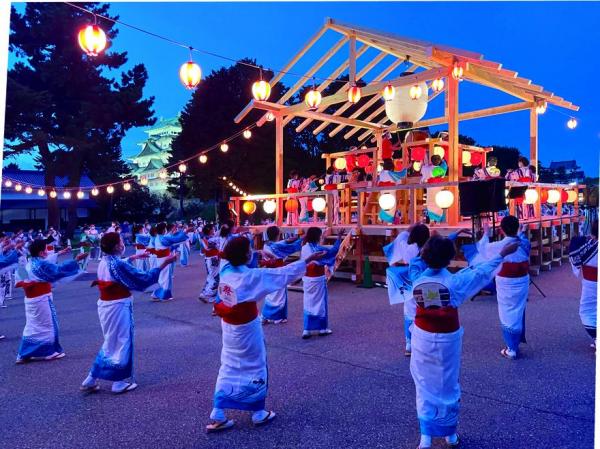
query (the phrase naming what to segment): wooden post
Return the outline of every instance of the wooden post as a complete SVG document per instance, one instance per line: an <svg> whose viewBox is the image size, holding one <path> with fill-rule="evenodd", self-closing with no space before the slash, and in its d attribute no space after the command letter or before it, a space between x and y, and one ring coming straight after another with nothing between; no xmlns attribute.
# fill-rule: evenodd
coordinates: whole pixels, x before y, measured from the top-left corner
<svg viewBox="0 0 600 449"><path fill-rule="evenodd" d="M535 106L530 108L530 164L536 168L536 172L539 177L538 162L538 115L536 112Z"/></svg>
<svg viewBox="0 0 600 449"><path fill-rule="evenodd" d="M459 130L458 129L458 97L458 81L451 76L447 76L448 87L446 93L446 112L448 121L449 145L448 157L449 173L448 177L450 182L458 182L461 169L459 154L460 151L458 137ZM458 224L459 218L459 210L458 187L449 187L454 195L455 200L452 206L448 209L447 220L449 225L454 226Z"/></svg>
<svg viewBox="0 0 600 449"><path fill-rule="evenodd" d="M382 153L382 132L380 131L376 131L378 132L375 132L376 141L376 145L377 149L374 151L373 156L373 180L374 182L377 178L378 174L377 167L378 169L379 158Z"/></svg>
<svg viewBox="0 0 600 449"><path fill-rule="evenodd" d="M283 115L277 114L275 119L276 133L276 179L275 194L282 194L284 190L283 187L284 180L283 165Z"/></svg>

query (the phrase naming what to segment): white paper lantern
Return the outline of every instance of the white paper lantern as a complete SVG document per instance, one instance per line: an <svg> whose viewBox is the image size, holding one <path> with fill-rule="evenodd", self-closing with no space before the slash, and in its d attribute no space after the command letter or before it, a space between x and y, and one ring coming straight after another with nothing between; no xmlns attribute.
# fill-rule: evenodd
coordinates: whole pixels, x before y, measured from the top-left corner
<svg viewBox="0 0 600 449"><path fill-rule="evenodd" d="M434 146L433 150L433 154L442 157L443 159L445 155L445 151L443 147L441 146Z"/></svg>
<svg viewBox="0 0 600 449"><path fill-rule="evenodd" d="M326 201L325 199L321 197L317 197L312 200L312 206L314 211L318 212L322 212L325 210L326 206Z"/></svg>
<svg viewBox="0 0 600 449"><path fill-rule="evenodd" d="M547 203L554 204L555 204L560 200L561 196L560 192L558 190L554 189L550 189L549 191L548 189L548 194Z"/></svg>
<svg viewBox="0 0 600 449"><path fill-rule="evenodd" d="M346 159L344 158L337 158L334 162L334 167L338 170L344 170L347 166Z"/></svg>
<svg viewBox="0 0 600 449"><path fill-rule="evenodd" d="M270 214L274 213L277 207L277 205L275 201L271 200L266 200L263 204L263 209L265 213Z"/></svg>
<svg viewBox="0 0 600 449"><path fill-rule="evenodd" d="M568 190L567 192L568 196L567 201L569 203L574 203L577 198L577 191L573 190Z"/></svg>
<svg viewBox="0 0 600 449"><path fill-rule="evenodd" d="M442 209L448 209L454 202L454 194L449 190L442 190L437 192L435 196L435 201L436 205Z"/></svg>
<svg viewBox="0 0 600 449"><path fill-rule="evenodd" d="M421 88L422 94L417 99L412 99L410 95L410 91L413 86L405 86L397 88L393 99L385 102L385 109L387 117L395 124L402 122L409 122L414 123L420 120L426 114L428 103L428 91L426 83L424 82L417 85Z"/></svg>
<svg viewBox="0 0 600 449"><path fill-rule="evenodd" d="M379 198L379 206L384 210L390 210L394 208L396 204L396 200L395 196L389 193L383 193Z"/></svg>
<svg viewBox="0 0 600 449"><path fill-rule="evenodd" d="M533 204L537 202L539 197L537 190L533 189L528 189L525 191L524 202L526 204Z"/></svg>

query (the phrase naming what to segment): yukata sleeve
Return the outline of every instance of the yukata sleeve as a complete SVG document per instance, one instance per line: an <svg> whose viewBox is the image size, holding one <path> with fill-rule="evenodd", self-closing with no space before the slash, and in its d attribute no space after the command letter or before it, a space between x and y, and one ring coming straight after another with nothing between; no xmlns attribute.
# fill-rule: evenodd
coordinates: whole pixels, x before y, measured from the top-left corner
<svg viewBox="0 0 600 449"><path fill-rule="evenodd" d="M111 273L117 281L126 286L129 290L143 291L152 285L157 283L161 269L159 268L154 268L148 271L142 271L137 269L132 265L126 261L122 260L117 262L111 269Z"/></svg>
<svg viewBox="0 0 600 449"><path fill-rule="evenodd" d="M0 255L0 269L10 266L14 264L18 263L19 255L19 254L16 250L12 250L12 251L5 255Z"/></svg>
<svg viewBox="0 0 600 449"><path fill-rule="evenodd" d="M185 242L188 238L187 234L182 231L180 231L175 234L171 235L165 235L160 237L161 239L161 243L165 246L171 246L176 245L180 243Z"/></svg>
<svg viewBox="0 0 600 449"><path fill-rule="evenodd" d="M300 251L302 247L302 242L299 238L295 241L290 243L285 241L274 242L269 245L271 247L271 251L275 256L283 258L287 257L295 253Z"/></svg>
<svg viewBox="0 0 600 449"><path fill-rule="evenodd" d="M451 276L450 284L452 296L451 300L453 306L458 306L475 295L482 289L491 282L494 277L495 272L504 259L499 255L491 259L463 269L457 273Z"/></svg>
<svg viewBox="0 0 600 449"><path fill-rule="evenodd" d="M407 258L409 259L404 258L404 247L408 245L407 242L409 235L409 231L403 231L390 243L382 248L384 254L388 262L388 264L392 265L403 260L410 260L412 257ZM417 255L415 254L413 257Z"/></svg>
<svg viewBox="0 0 600 449"><path fill-rule="evenodd" d="M244 297L252 298L252 300L261 299L269 294L284 288L289 284L294 282L302 277L306 270L306 264L302 259L282 267L276 268L259 268L251 269L247 271L245 283L251 291L245 293Z"/></svg>
<svg viewBox="0 0 600 449"><path fill-rule="evenodd" d="M47 282L54 283L66 278L71 278L78 275L81 271L78 263L74 260L68 261L61 264L55 264L45 260L41 260L36 270L35 275Z"/></svg>

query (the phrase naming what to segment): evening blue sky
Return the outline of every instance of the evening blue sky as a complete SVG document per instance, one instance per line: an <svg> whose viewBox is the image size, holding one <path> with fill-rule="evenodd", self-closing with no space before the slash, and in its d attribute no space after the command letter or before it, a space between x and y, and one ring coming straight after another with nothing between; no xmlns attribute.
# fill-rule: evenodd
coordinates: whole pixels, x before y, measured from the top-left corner
<svg viewBox="0 0 600 449"><path fill-rule="evenodd" d="M251 57L267 67L281 68L322 25L326 17L383 31L482 53L486 59L500 62L507 68L580 106L581 110L575 113L555 107L540 118L539 158L546 165L552 160L576 159L589 175L598 175L598 158L600 143L600 113L598 109L597 72L594 61L600 36L600 4L567 2L503 3L381 3L111 3L111 13L120 15L121 20L206 50L235 58ZM180 111L191 95L178 81L178 68L189 57L186 50L121 26L119 35L112 44L116 50L128 52L130 63L144 62L149 73L146 94L156 96L155 109L157 117L172 117ZM520 112L460 123L460 133L473 136L480 145L515 145L527 156L529 151L529 112ZM519 100L470 83L460 83L460 110L465 111L515 102ZM323 44L305 57L302 64L292 70L301 73L320 57L326 45L337 41L339 34L329 31ZM141 129L129 131L123 142L123 155L130 156L137 151L136 143L145 137ZM213 57L194 54L204 73L231 63ZM433 100L425 118L440 116L443 99ZM570 114L574 114L580 125L572 132L565 126ZM317 75L327 76L341 61L336 58ZM282 81L288 85L295 83L297 78L286 76ZM370 73L372 77L384 68L383 63Z"/></svg>

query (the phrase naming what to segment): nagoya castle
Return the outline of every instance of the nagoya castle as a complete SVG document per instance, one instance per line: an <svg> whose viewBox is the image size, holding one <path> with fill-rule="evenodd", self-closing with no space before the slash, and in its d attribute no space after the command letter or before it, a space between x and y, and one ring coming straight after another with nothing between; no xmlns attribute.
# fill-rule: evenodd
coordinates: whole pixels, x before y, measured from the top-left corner
<svg viewBox="0 0 600 449"><path fill-rule="evenodd" d="M148 136L146 140L138 144L142 149L136 156L129 158L131 171L141 184L146 184L152 194L161 194L166 191L168 179L166 173L163 169L171 155L172 150L171 146L174 139L182 130L178 117L164 120L161 118L155 127L144 131Z"/></svg>

